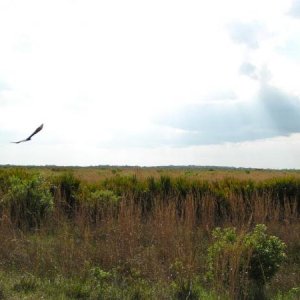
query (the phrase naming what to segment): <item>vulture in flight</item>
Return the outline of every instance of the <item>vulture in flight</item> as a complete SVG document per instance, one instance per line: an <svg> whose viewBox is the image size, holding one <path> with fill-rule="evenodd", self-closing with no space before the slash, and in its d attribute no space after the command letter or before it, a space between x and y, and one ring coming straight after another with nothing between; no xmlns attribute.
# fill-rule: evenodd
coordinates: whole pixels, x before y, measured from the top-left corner
<svg viewBox="0 0 300 300"><path fill-rule="evenodd" d="M18 143L30 141L32 137L40 131L42 130L43 126L43 124L41 124L29 137L23 140L22 140L15 142L11 142L14 143L18 144Z"/></svg>

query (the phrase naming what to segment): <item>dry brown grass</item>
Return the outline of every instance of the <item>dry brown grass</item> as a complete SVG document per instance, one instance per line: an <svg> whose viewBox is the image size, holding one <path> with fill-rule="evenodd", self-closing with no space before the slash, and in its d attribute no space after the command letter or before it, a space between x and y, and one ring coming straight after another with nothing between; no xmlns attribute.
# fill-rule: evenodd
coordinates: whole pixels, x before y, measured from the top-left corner
<svg viewBox="0 0 300 300"><path fill-rule="evenodd" d="M162 281L168 283L181 277L188 279L199 275L206 286L205 280L207 248L211 241L211 230L218 226L234 226L245 232L256 224L263 223L267 225L269 232L281 238L288 246L288 260L271 284L272 289L289 289L300 283L300 256L294 253L300 252L300 226L297 199L284 198L283 204L273 199L271 193L255 193L247 200L240 195L231 191L226 196L226 205L222 206L220 200L215 194L207 193L200 197L190 191L184 199L174 195L167 201L158 196L153 201L152 209L146 215L140 204L130 192L122 196L117 215L114 210L106 210L96 224L89 221L88 212L80 206L72 218L67 217L61 206L62 194L56 193L56 208L37 230L22 231L14 226L7 213L2 213L0 228L0 260L2 269L32 272L41 276L55 276L59 274L66 276L85 276L93 266L98 266L105 270L115 270L124 277L141 277L154 282ZM203 178L216 181L227 176L229 172L231 176L262 181L268 178L273 178L274 173L239 172L204 171L189 175L193 178ZM85 182L92 183L116 176L110 169L104 171L96 169L77 169L74 174ZM185 170L164 170L159 172L155 169L144 170L126 169L119 172L138 176L138 180L143 181L150 176L157 178L163 173L175 178L184 174ZM231 275L232 287L234 291L238 268ZM238 266L239 253L229 262L234 266ZM277 172L278 177L285 176L284 172Z"/></svg>
<svg viewBox="0 0 300 300"><path fill-rule="evenodd" d="M296 170L274 170L244 169L241 170L237 169L220 169L212 167L213 168L166 168L144 167L111 167L89 168L77 168L75 166L72 170L76 177L86 182L98 182L108 178L112 178L118 174L124 176L136 176L140 181L151 177L158 178L162 175L168 176L172 178L184 177L186 176L191 179L215 181L223 180L229 177L241 180L247 180L262 181L275 178L287 178L289 177L300 178L300 172ZM56 173L64 172L64 169L57 168L56 172L48 170L51 174Z"/></svg>

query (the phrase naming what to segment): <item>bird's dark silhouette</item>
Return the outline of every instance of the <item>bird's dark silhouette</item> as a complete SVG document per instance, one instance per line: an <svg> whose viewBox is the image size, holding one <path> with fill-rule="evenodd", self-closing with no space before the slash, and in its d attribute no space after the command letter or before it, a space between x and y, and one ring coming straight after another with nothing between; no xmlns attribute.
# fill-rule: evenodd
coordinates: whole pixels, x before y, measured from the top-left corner
<svg viewBox="0 0 300 300"><path fill-rule="evenodd" d="M14 143L18 144L18 143L30 141L32 137L40 131L42 130L43 126L43 124L41 124L29 137L23 140L22 140L15 142L11 142Z"/></svg>

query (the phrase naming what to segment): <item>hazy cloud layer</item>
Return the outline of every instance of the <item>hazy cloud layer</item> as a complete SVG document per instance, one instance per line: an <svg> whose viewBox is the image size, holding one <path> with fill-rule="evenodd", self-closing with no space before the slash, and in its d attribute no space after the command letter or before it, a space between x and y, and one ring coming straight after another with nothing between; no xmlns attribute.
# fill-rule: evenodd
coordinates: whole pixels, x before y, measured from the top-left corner
<svg viewBox="0 0 300 300"><path fill-rule="evenodd" d="M228 28L230 36L234 42L245 45L249 48L253 49L257 49L258 48L261 41L263 39L269 35L264 25L259 22L251 22L247 23L241 22L234 22L230 24L229 23Z"/></svg>
<svg viewBox="0 0 300 300"><path fill-rule="evenodd" d="M227 142L240 142L273 137L278 136L286 136L295 133L300 132L300 98L289 95L277 88L267 84L262 84L255 100L250 102L235 101L226 103L219 105L216 103L208 103L189 105L183 107L172 115L168 116L164 124L184 132L185 133L176 141L185 145L216 144Z"/></svg>
<svg viewBox="0 0 300 300"><path fill-rule="evenodd" d="M239 72L241 75L245 75L251 78L256 79L257 79L257 77L256 70L257 70L256 66L250 63L246 62L244 62L240 67Z"/></svg>
<svg viewBox="0 0 300 300"><path fill-rule="evenodd" d="M9 90L9 88L7 84L3 81L0 79L0 93L6 90Z"/></svg>
<svg viewBox="0 0 300 300"><path fill-rule="evenodd" d="M203 97L203 100L208 101L217 101L222 100L220 101L229 100L233 100L237 99L237 95L236 94L233 90L228 89L226 90L216 90L209 93Z"/></svg>
<svg viewBox="0 0 300 300"><path fill-rule="evenodd" d="M300 0L294 0L292 4L291 8L289 12L289 15L294 16L292 17L300 18Z"/></svg>
<svg viewBox="0 0 300 300"><path fill-rule="evenodd" d="M262 110L266 115L266 120L264 126L266 129L268 128L278 135L288 135L294 133L300 132L300 124L299 120L300 114L300 101L299 97L291 96L276 88L266 85L261 88L259 95L258 104L261 104Z"/></svg>

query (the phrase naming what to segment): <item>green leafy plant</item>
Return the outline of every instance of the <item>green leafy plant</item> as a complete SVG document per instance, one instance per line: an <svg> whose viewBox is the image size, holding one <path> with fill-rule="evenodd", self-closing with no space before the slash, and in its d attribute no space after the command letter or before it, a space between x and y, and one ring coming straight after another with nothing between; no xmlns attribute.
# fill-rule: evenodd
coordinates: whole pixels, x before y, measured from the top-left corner
<svg viewBox="0 0 300 300"><path fill-rule="evenodd" d="M7 193L1 202L2 209L8 209L12 222L21 227L33 228L34 227L39 227L42 220L53 208L53 198L49 190L49 184L41 175L34 175L28 178L22 178L15 176L11 176L9 179L9 188Z"/></svg>
<svg viewBox="0 0 300 300"><path fill-rule="evenodd" d="M192 280L192 279L189 275L183 263L183 262L178 259L176 259L174 263L171 264L169 268L170 274L170 276L173 280L171 286L174 292L174 295L175 299L181 300L186 299L199 299L199 291L197 290L198 284Z"/></svg>
<svg viewBox="0 0 300 300"><path fill-rule="evenodd" d="M212 281L217 289L226 288L230 295L235 297L239 296L248 297L256 299L264 299L264 286L275 275L286 256L285 251L286 245L277 237L266 234L267 227L263 224L258 224L250 233L237 233L236 228L224 228L226 229L216 228L213 232L214 243L208 248L208 267L207 278Z"/></svg>
<svg viewBox="0 0 300 300"><path fill-rule="evenodd" d="M99 267L94 267L90 270L90 274L93 280L97 282L97 283L102 285L103 283L108 281L112 276L111 272L108 272L103 270Z"/></svg>
<svg viewBox="0 0 300 300"><path fill-rule="evenodd" d="M249 277L260 284L264 284L267 282L275 275L286 256L285 251L286 246L279 238L275 236L271 236L266 233L267 227L263 224L257 224L253 231L245 236L244 241L246 247L252 250L251 256L249 264Z"/></svg>
<svg viewBox="0 0 300 300"><path fill-rule="evenodd" d="M121 197L117 196L113 191L107 190L100 190L90 191L89 189L85 189L82 196L82 200L80 204L85 210L88 214L90 219L93 223L97 223L103 216L109 213L114 216L118 210Z"/></svg>

